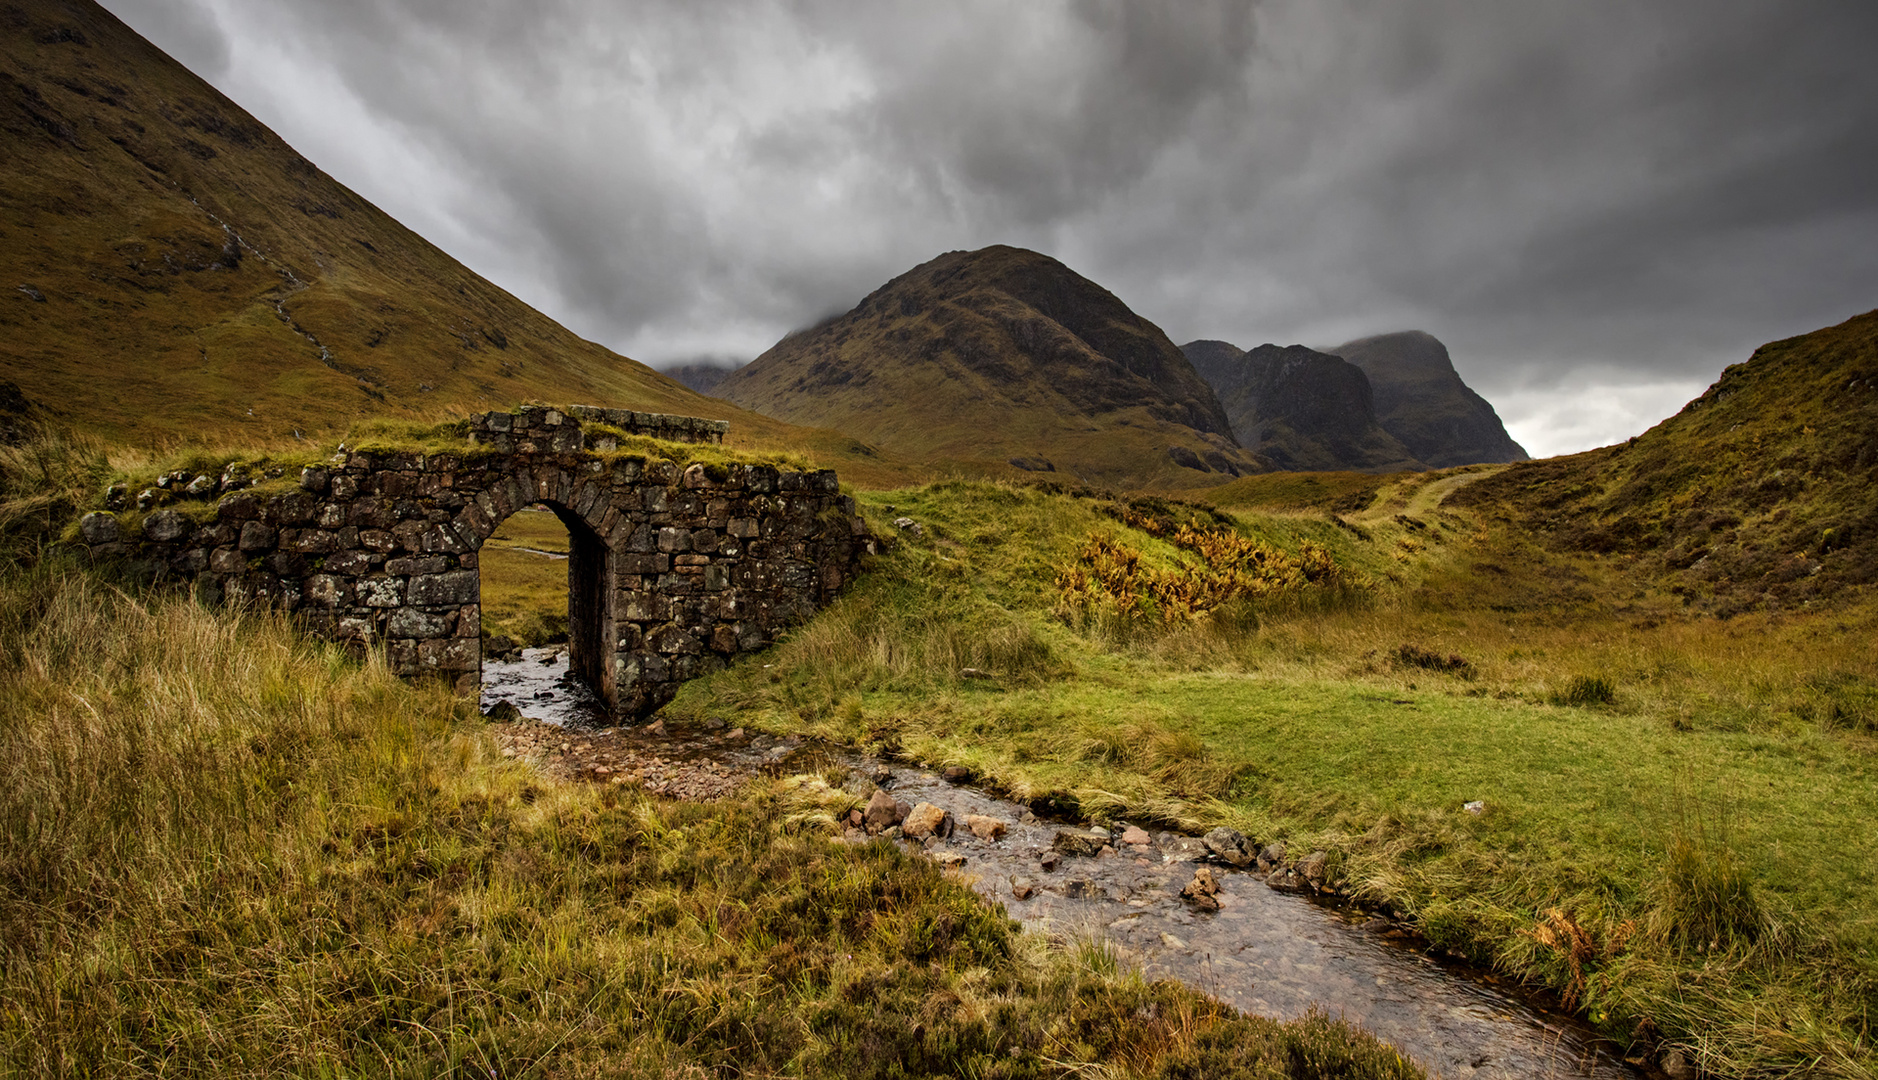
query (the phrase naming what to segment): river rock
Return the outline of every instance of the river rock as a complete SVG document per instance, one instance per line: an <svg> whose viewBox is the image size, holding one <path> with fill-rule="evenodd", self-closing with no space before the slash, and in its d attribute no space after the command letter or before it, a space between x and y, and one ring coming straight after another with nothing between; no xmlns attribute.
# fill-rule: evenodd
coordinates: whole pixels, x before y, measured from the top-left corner
<svg viewBox="0 0 1878 1080"><path fill-rule="evenodd" d="M1300 861L1296 869L1297 874L1314 890L1321 890L1325 885L1327 874L1327 853L1321 850L1313 852Z"/></svg>
<svg viewBox="0 0 1878 1080"><path fill-rule="evenodd" d="M1095 882L1089 879L1072 879L1064 884L1064 895L1071 899L1098 899L1104 896L1103 892Z"/></svg>
<svg viewBox="0 0 1878 1080"><path fill-rule="evenodd" d="M1124 844L1145 846L1151 843L1151 835L1144 830L1136 826L1131 825L1124 829L1121 839Z"/></svg>
<svg viewBox="0 0 1878 1080"><path fill-rule="evenodd" d="M905 815L899 809L900 804L884 792L876 789L873 793L862 815L864 827L870 832L878 832L901 822Z"/></svg>
<svg viewBox="0 0 1878 1080"><path fill-rule="evenodd" d="M1280 841L1275 841L1263 847L1258 856L1258 868L1262 871L1271 871L1283 865L1287 854L1285 845Z"/></svg>
<svg viewBox="0 0 1878 1080"><path fill-rule="evenodd" d="M967 860L966 856L956 851L944 851L932 855L934 861L944 869L957 869L963 866Z"/></svg>
<svg viewBox="0 0 1878 1080"><path fill-rule="evenodd" d="M1180 892L1180 897L1197 911L1217 911L1221 907L1217 898L1220 888L1216 875L1210 866L1201 865L1196 867L1193 878Z"/></svg>
<svg viewBox="0 0 1878 1080"><path fill-rule="evenodd" d="M1039 862L1040 867L1043 872L1053 872L1061 865L1061 855L1055 851L1049 851L1042 855Z"/></svg>
<svg viewBox="0 0 1878 1080"><path fill-rule="evenodd" d="M958 784L966 783L971 777L971 773L968 768L961 766L949 766L942 771L942 778L949 783Z"/></svg>
<svg viewBox="0 0 1878 1080"><path fill-rule="evenodd" d="M1068 830L1058 830L1052 842L1052 849L1065 855L1084 857L1095 857L1108 843L1108 835Z"/></svg>
<svg viewBox="0 0 1878 1080"><path fill-rule="evenodd" d="M966 817L966 825L973 834L982 840L995 841L1003 838L1008 830L1007 822L984 815L971 814Z"/></svg>
<svg viewBox="0 0 1878 1080"><path fill-rule="evenodd" d="M1663 1073L1672 1080L1696 1080L1699 1072L1680 1049L1671 1049L1661 1057L1660 1066Z"/></svg>
<svg viewBox="0 0 1878 1080"><path fill-rule="evenodd" d="M1222 826L1209 831L1202 839L1204 846L1217 858L1235 867L1243 867L1255 862L1258 850L1256 843L1237 831Z"/></svg>
<svg viewBox="0 0 1878 1080"><path fill-rule="evenodd" d="M658 737L666 737L669 733L663 718L652 723L645 726L644 730L646 734Z"/></svg>
<svg viewBox="0 0 1878 1080"><path fill-rule="evenodd" d="M1013 897L1021 902L1033 897L1037 891L1035 884L1026 878L1013 878L1011 883Z"/></svg>
<svg viewBox="0 0 1878 1080"><path fill-rule="evenodd" d="M930 803L922 802L913 808L901 825L904 835L914 839L923 839L928 836L950 836L953 826L953 820L950 812Z"/></svg>

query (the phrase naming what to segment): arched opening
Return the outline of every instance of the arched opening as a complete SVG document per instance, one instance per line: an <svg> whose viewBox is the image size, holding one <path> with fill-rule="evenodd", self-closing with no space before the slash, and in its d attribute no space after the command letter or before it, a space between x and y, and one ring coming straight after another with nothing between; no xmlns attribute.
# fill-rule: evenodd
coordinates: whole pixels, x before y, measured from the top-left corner
<svg viewBox="0 0 1878 1080"><path fill-rule="evenodd" d="M478 554L480 612L485 676L496 666L528 660L547 669L526 682L531 686L564 670L579 680L602 708L613 697L612 666L606 662L611 633L609 623L607 547L595 531L575 513L556 503L535 503L517 511L501 522L483 543ZM527 715L534 713L523 701L538 692L509 679L511 692L493 689L485 677L485 706L508 699Z"/></svg>

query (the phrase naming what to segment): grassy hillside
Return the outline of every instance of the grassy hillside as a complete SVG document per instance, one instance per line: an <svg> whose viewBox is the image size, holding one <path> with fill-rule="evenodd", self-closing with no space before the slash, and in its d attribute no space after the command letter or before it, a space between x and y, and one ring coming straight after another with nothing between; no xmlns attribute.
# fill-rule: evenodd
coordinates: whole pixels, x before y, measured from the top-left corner
<svg viewBox="0 0 1878 1080"><path fill-rule="evenodd" d="M1207 486L1239 473L1264 471L1269 465L1238 447L1214 394L1164 334L1107 292L1045 255L999 245L974 252L950 252L888 283L843 316L790 336L719 384L715 392L735 403L795 423L841 430L912 459L950 465L979 473L1054 472L1066 480L1129 488Z"/></svg>
<svg viewBox="0 0 1878 1080"><path fill-rule="evenodd" d="M1625 444L1516 466L1456 494L1456 503L1532 529L1554 550L1610 555L1629 560L1662 579L1691 607L1724 615L1749 609L1794 610L1847 593L1864 593L1878 580L1878 311L1829 328L1763 346L1677 414Z"/></svg>
<svg viewBox="0 0 1878 1080"><path fill-rule="evenodd" d="M322 172L252 117L89 0L68 0L0 11L0 342L0 380L16 383L41 419L146 447L192 443L270 445L335 434L362 416L433 418L530 400L585 403L730 419L733 443L807 450L850 473L903 483L915 475L891 456L829 432L798 429L695 393L650 369L577 336L472 272Z"/></svg>

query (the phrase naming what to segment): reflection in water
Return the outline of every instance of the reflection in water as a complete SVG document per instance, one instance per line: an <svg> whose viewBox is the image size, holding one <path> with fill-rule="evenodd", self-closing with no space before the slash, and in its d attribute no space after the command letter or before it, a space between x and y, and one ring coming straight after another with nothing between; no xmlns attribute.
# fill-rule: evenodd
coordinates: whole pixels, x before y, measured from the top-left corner
<svg viewBox="0 0 1878 1080"><path fill-rule="evenodd" d="M1567 1017L1552 1015L1499 990L1474 973L1446 966L1391 937L1389 923L1273 890L1252 874L1214 866L1222 885L1217 913L1193 913L1177 896L1204 850L1194 839L1164 832L1100 858L1065 857L1054 871L1040 864L1059 826L1034 818L1025 807L946 782L926 770L893 765L892 795L908 803L932 802L962 821L970 813L1004 820L1009 832L998 842L979 840L962 827L947 841L929 842L935 853L963 856L962 879L1029 928L1056 935L1086 935L1107 941L1151 977L1175 978L1248 1012L1280 1018L1295 1018L1314 1006L1361 1026L1399 1047L1442 1078L1629 1077L1641 1075L1608 1052L1589 1030ZM484 709L508 700L526 717L557 724L590 725L606 722L590 691L566 675L565 659L550 650L527 650L520 661L484 664ZM716 731L657 737L635 730L610 735L674 759L708 758L756 771L832 763L827 751L801 747L794 739L759 738L748 745L731 745ZM871 775L880 762L836 753L831 760ZM1028 900L1016 900L1013 881L1028 881L1039 890Z"/></svg>

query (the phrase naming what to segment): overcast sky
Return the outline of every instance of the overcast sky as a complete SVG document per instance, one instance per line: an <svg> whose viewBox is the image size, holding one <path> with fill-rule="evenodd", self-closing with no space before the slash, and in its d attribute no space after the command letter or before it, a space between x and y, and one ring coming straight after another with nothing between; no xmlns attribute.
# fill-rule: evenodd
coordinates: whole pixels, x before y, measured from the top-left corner
<svg viewBox="0 0 1878 1080"><path fill-rule="evenodd" d="M237 101L334 176L486 276L583 335L658 367L705 356L749 360L789 330L849 307L886 280L944 251L1004 242L1052 253L1164 328L1172 338L1330 345L1368 333L1423 328L1447 342L1460 370L1536 456L1624 439L1671 413L1759 343L1825 326L1878 306L1878 9L1875 0L1271 0L1267 2L958 2L670 0L104 0L107 7Z"/></svg>

